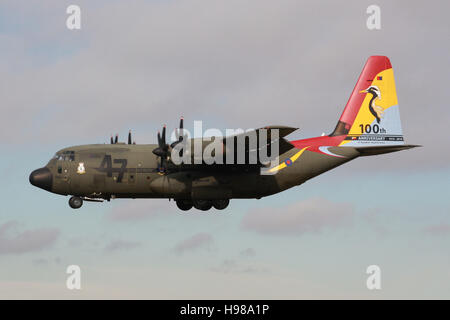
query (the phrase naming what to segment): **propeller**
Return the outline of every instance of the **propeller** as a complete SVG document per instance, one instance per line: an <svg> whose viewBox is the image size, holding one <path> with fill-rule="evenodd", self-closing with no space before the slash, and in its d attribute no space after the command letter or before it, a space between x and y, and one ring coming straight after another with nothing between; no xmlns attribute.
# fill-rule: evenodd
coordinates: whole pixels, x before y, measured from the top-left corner
<svg viewBox="0 0 450 320"><path fill-rule="evenodd" d="M169 154L169 146L166 142L166 125L164 125L162 130L162 134L161 135L159 131L157 135L158 141L158 147L153 150L152 152L156 155L161 158L161 160L160 171L164 172L167 168L167 161Z"/></svg>
<svg viewBox="0 0 450 320"><path fill-rule="evenodd" d="M181 117L179 127L180 128L176 130L176 133L177 141L174 142L170 145L172 149L173 148L179 143L182 142L184 137L183 136L183 125L184 121L183 117Z"/></svg>
<svg viewBox="0 0 450 320"><path fill-rule="evenodd" d="M166 125L163 126L162 133L158 132L157 136L158 142L158 147L152 151L155 155L161 158L160 164L160 171L162 172L166 171L167 167L167 163L170 155L169 148L174 148L178 144L184 141L185 137L183 134L184 120L181 116L179 127L176 131L176 138L178 139L169 145L166 141ZM181 155L182 157L182 152Z"/></svg>
<svg viewBox="0 0 450 320"><path fill-rule="evenodd" d="M168 152L169 146L166 142L166 126L164 125L162 132L162 136L158 130L158 132L157 136L158 140L158 147L155 149L153 151L154 154L160 157L166 157L168 156Z"/></svg>
<svg viewBox="0 0 450 320"><path fill-rule="evenodd" d="M119 138L117 133L114 138L113 134L112 136L111 134L110 140L110 144L117 144L118 142L118 140ZM131 144L135 145L137 143L134 141L132 141L132 135L131 130L129 130L128 137L128 144L131 145Z"/></svg>

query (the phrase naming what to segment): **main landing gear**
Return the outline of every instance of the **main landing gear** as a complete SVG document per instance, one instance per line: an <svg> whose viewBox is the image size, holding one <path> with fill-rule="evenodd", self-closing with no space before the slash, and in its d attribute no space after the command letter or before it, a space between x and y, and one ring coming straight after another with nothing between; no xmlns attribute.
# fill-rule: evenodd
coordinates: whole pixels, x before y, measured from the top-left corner
<svg viewBox="0 0 450 320"><path fill-rule="evenodd" d="M187 211L191 209L193 206L193 205L192 201L188 200L177 200L176 203L178 208L183 211Z"/></svg>
<svg viewBox="0 0 450 320"><path fill-rule="evenodd" d="M209 200L194 200L180 199L175 201L178 208L183 211L188 211L193 207L199 210L203 211L207 211L213 207L218 210L224 210L229 204L229 199ZM83 198L76 196L72 196L69 200L69 206L74 209L79 209L83 204ZM90 201L94 201L87 198L84 200Z"/></svg>
<svg viewBox="0 0 450 320"><path fill-rule="evenodd" d="M180 200L176 200L177 207L181 210L185 211L189 210L193 207L199 210L203 211L207 211L213 207L218 210L222 210L226 208L227 207L229 203L229 199L211 200L188 200L178 199Z"/></svg>
<svg viewBox="0 0 450 320"><path fill-rule="evenodd" d="M76 196L72 196L69 200L69 205L72 209L76 209L80 208L83 204L83 199L79 197Z"/></svg>

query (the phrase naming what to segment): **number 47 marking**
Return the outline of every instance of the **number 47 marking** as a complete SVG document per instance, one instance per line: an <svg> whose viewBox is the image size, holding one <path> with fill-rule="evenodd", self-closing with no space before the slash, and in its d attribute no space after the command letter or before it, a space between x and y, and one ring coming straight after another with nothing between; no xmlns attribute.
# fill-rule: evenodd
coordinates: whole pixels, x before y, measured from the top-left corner
<svg viewBox="0 0 450 320"><path fill-rule="evenodd" d="M105 156L100 166L100 171L106 172L108 177L112 177L113 172L118 172L117 183L121 183L123 178L123 176L126 170L127 164L127 159L114 159L114 163L120 163L122 167L118 168L113 168L112 165L112 160L111 155L105 155Z"/></svg>

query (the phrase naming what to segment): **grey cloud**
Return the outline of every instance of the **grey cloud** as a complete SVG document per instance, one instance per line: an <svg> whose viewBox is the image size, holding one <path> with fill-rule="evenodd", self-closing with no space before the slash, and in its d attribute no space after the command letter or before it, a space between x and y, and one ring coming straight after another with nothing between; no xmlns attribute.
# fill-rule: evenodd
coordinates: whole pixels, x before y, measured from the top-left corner
<svg viewBox="0 0 450 320"><path fill-rule="evenodd" d="M83 246L86 242L85 238L81 237L73 237L69 239L68 239L67 243L69 247L79 247Z"/></svg>
<svg viewBox="0 0 450 320"><path fill-rule="evenodd" d="M213 242L213 236L207 233L198 233L188 238L181 241L175 245L174 250L176 253L181 254L188 251L192 251L196 250L200 248L207 248L211 246Z"/></svg>
<svg viewBox="0 0 450 320"><path fill-rule="evenodd" d="M216 272L228 274L229 273L259 273L263 272L264 273L269 271L265 268L258 268L253 266L243 265L236 261L237 260L229 259L224 259L218 266L210 268L211 271Z"/></svg>
<svg viewBox="0 0 450 320"><path fill-rule="evenodd" d="M243 250L238 254L242 257L253 257L257 254L256 253L255 249L251 248L247 248Z"/></svg>
<svg viewBox="0 0 450 320"><path fill-rule="evenodd" d="M119 240L113 240L103 249L107 252L114 252L133 249L142 245L138 242Z"/></svg>
<svg viewBox="0 0 450 320"><path fill-rule="evenodd" d="M386 237L389 233L389 229L386 227L390 224L387 224L383 221L382 216L382 209L378 207L374 207L376 208L370 208L363 214L361 216L373 229L378 235L382 237Z"/></svg>
<svg viewBox="0 0 450 320"><path fill-rule="evenodd" d="M249 258L254 258L256 255L256 250L253 248L247 248L240 251L238 255L235 259L233 258L224 259L218 266L211 267L210 270L214 272L225 273L225 274L232 273L255 273L268 272L267 268L258 266L250 265L247 263L250 261Z"/></svg>
<svg viewBox="0 0 450 320"><path fill-rule="evenodd" d="M19 223L15 221L9 221L0 226L0 254L20 254L30 252L40 251L50 247L57 241L60 233L58 229L54 228L39 228L22 231L18 231Z"/></svg>
<svg viewBox="0 0 450 320"><path fill-rule="evenodd" d="M367 4L349 0L344 7L338 2L315 2L254 0L243 2L238 0L222 1L196 0L165 3L135 1L131 4L122 2L94 5L86 0L79 3L87 16L79 33L66 31L63 19L40 18L38 13L46 9L38 2L13 6L23 13L25 22L29 14L34 22L7 36L7 50L1 51L9 65L19 66L39 52L47 52L47 61L32 59L33 64L21 69L5 67L3 77L8 79L0 90L0 104L6 119L0 129L0 134L12 142L27 141L32 136L52 144L56 140L84 143L94 142L114 130L127 130L131 125L145 128L137 142L155 141L154 132L159 125L183 114L187 120L205 119L208 126L251 127L267 125L267 121L302 127L302 138L332 130L351 92L366 58L373 54L385 54L391 57L395 70L404 130L409 143L425 144L427 148L399 154L398 161L388 164L394 168L413 166L447 166L450 159L448 148L442 148L449 138L441 133L446 129L450 111L446 106L449 99L447 86L450 65L446 63L449 45L446 41L448 2L433 7L422 1L404 3L380 0L377 4L382 8L382 30L370 32L365 26ZM27 130L15 132L18 123ZM439 157L429 157L430 152L439 152ZM209 119L212 109L215 119ZM158 113L164 117L153 118ZM54 54L68 51L65 55Z"/></svg>
<svg viewBox="0 0 450 320"><path fill-rule="evenodd" d="M42 258L37 258L39 259L35 259L31 262L33 262L33 264L38 265L46 265L50 262L46 259Z"/></svg>
<svg viewBox="0 0 450 320"><path fill-rule="evenodd" d="M229 273L237 269L237 264L235 260L230 259L226 259L222 261L220 265L216 267L212 267L211 270L217 272L225 273Z"/></svg>
<svg viewBox="0 0 450 320"><path fill-rule="evenodd" d="M439 224L431 225L423 229L425 233L438 236L441 235L450 235L450 224L444 223Z"/></svg>
<svg viewBox="0 0 450 320"><path fill-rule="evenodd" d="M61 258L59 257L57 257L53 259L41 258L37 258L32 260L32 263L35 265L42 266L46 266L53 263L57 265L61 263Z"/></svg>
<svg viewBox="0 0 450 320"><path fill-rule="evenodd" d="M347 203L337 203L321 198L312 198L284 207L251 209L244 217L242 221L242 228L262 234L279 235L299 235L319 232L325 229L332 229L348 225L351 221L354 213L354 209L352 205Z"/></svg>

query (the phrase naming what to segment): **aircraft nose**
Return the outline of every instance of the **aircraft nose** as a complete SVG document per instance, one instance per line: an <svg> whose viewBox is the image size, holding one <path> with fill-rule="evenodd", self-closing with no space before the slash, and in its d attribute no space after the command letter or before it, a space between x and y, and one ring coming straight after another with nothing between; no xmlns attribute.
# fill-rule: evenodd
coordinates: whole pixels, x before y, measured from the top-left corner
<svg viewBox="0 0 450 320"><path fill-rule="evenodd" d="M49 191L51 191L52 185L52 174L50 170L46 167L45 167L33 171L30 175L29 180L31 184L35 186L43 189Z"/></svg>

